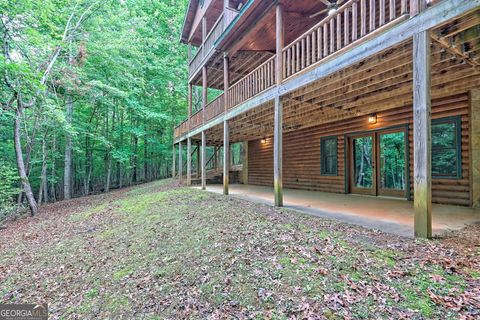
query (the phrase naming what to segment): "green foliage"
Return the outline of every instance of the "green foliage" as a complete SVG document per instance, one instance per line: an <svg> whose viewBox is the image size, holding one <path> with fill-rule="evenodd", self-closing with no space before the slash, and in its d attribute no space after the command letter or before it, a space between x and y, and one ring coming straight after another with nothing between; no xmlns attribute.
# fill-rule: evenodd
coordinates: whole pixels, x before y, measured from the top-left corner
<svg viewBox="0 0 480 320"><path fill-rule="evenodd" d="M0 159L0 221L9 216L13 214L16 210L16 206L14 200L15 195L18 194L18 176L15 169L9 165L4 163Z"/></svg>

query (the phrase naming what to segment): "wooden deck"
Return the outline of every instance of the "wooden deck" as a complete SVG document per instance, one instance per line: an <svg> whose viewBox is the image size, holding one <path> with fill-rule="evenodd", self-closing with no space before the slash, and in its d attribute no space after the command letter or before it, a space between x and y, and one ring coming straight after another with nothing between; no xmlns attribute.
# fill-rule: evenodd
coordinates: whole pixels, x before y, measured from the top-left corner
<svg viewBox="0 0 480 320"><path fill-rule="evenodd" d="M277 57L273 55L248 74L231 85L225 94L208 103L205 108L200 110L175 128L174 135L175 141L189 133L196 135L195 129L209 127L218 124L212 120L223 118L232 118L240 112L245 112L245 105L257 107L270 100L278 93L285 96L288 104L296 104L304 108L311 108L320 98L314 96L315 92L299 89L327 74L324 70L333 65L332 73L348 65L334 62L343 56L349 65L368 55L367 51L358 57L355 53L370 44L371 56L380 50L410 38L409 33L413 33L418 27L426 29L436 27L437 32L432 32L432 37L438 45L439 50L456 50L447 45L455 34L479 22L475 15L465 17L462 21L457 22L459 27L443 35L436 23L441 24L436 13L431 13L437 8L431 8L417 17L409 19L411 7L410 2L405 0L352 0L347 2L333 15L326 18L282 49L282 80L280 85L276 86L275 72ZM444 22L452 18L459 9L452 8L445 1L437 5L445 9ZM464 11L475 7L477 1L469 2L463 1ZM201 48L197 56L205 56L206 51L215 51L210 47ZM340 105L344 102L333 95L330 100L336 100L334 105ZM220 35L213 29L209 35ZM462 56L468 56L470 52L463 52ZM386 33L395 35L389 38ZM332 117L338 119L338 113ZM389 77L387 73L381 77ZM283 95L290 92L290 95ZM436 11L441 12L441 8Z"/></svg>

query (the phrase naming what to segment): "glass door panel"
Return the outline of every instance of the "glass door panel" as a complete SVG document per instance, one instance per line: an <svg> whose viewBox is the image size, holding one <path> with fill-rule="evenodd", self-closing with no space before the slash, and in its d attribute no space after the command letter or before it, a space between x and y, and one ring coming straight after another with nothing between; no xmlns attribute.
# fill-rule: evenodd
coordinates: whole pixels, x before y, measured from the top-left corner
<svg viewBox="0 0 480 320"><path fill-rule="evenodd" d="M350 141L352 166L351 179L351 188L353 193L376 194L375 158L375 140L374 135L365 135L361 136L352 137Z"/></svg>
<svg viewBox="0 0 480 320"><path fill-rule="evenodd" d="M405 147L406 143L405 136L405 131L397 131L395 132L382 132L378 134L379 165L378 180L378 193L382 195L403 196L405 195L406 187L406 158Z"/></svg>

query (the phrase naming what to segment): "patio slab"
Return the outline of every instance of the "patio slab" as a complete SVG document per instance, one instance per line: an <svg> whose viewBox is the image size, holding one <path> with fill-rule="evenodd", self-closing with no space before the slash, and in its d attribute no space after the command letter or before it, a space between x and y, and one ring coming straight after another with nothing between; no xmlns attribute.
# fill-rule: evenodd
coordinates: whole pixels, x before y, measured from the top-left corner
<svg viewBox="0 0 480 320"><path fill-rule="evenodd" d="M414 237L414 215L413 202L401 199L330 193L292 189L284 189L284 206L301 212L325 218L333 219L407 237ZM448 205L432 204L432 227L434 236L440 236L446 232L460 230L468 225L480 223L480 209ZM233 184L229 190L230 195L255 202L273 205L273 187ZM207 191L218 193L223 193L223 185L208 185Z"/></svg>

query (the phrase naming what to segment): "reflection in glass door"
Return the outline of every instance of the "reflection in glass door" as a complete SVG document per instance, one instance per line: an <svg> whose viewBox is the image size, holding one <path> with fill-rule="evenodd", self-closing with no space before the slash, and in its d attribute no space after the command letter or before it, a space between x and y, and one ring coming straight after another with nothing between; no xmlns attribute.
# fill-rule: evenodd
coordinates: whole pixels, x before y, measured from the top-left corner
<svg viewBox="0 0 480 320"><path fill-rule="evenodd" d="M386 130L350 136L348 145L349 149L349 178L350 192L359 194L378 195L401 197L405 197L407 188L407 173L406 142L406 130L402 129L397 129L393 130Z"/></svg>
<svg viewBox="0 0 480 320"><path fill-rule="evenodd" d="M351 138L350 143L351 151L352 169L351 184L352 192L366 194L376 194L376 179L374 171L375 166L374 135L370 134L368 135L358 136Z"/></svg>
<svg viewBox="0 0 480 320"><path fill-rule="evenodd" d="M378 189L379 187L378 193L382 195L401 196L405 196L406 186L406 179L405 138L405 131L378 132L379 158Z"/></svg>

